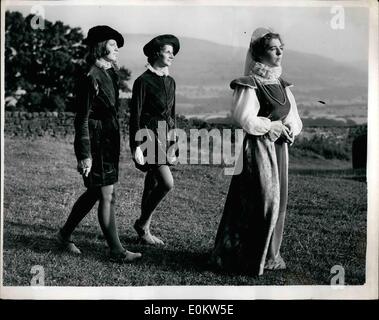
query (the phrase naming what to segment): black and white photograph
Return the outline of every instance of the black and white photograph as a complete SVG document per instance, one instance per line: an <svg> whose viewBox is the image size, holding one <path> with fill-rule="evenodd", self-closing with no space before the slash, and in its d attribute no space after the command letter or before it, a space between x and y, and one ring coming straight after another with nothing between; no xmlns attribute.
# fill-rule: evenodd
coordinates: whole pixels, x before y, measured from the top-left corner
<svg viewBox="0 0 379 320"><path fill-rule="evenodd" d="M378 191L379 130L378 3L373 0L339 1L265 1L249 0L227 1L1 1L1 10L1 299L113 299L124 300L167 299L377 299L379 246Z"/></svg>

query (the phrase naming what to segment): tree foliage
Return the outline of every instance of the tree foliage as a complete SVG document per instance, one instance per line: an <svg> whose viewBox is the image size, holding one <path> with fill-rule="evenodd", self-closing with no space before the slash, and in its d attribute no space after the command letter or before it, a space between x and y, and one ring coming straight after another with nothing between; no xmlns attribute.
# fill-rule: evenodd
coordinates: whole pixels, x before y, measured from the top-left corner
<svg viewBox="0 0 379 320"><path fill-rule="evenodd" d="M84 37L81 28L73 28L60 21L52 22L44 20L44 29L33 29L31 22L34 16L31 14L25 17L20 13L7 11L5 17L5 97L14 96L17 100L16 108L28 111L41 111L45 110L56 111L62 111L68 109L75 89L76 82L88 67L85 61L86 47L81 43ZM130 71L123 67L121 80L130 80Z"/></svg>

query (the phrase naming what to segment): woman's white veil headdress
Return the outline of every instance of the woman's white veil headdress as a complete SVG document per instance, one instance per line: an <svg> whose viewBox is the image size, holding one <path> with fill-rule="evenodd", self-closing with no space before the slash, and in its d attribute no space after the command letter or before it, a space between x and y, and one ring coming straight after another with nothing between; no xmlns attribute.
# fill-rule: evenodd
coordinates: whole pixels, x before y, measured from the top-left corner
<svg viewBox="0 0 379 320"><path fill-rule="evenodd" d="M260 28L255 29L252 35L248 51L246 57L244 71L245 76L253 75L271 80L275 80L280 77L282 71L282 67L271 67L261 63L254 60L251 49L253 43L260 39L269 33L275 33L271 28L264 28L260 27Z"/></svg>

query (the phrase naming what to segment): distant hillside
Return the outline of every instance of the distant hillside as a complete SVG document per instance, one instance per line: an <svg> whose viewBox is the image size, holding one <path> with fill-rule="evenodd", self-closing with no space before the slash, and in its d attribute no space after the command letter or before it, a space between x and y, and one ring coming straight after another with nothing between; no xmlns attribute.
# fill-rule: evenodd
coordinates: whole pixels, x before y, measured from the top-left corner
<svg viewBox="0 0 379 320"><path fill-rule="evenodd" d="M206 112L225 110L229 107L231 91L229 87L230 81L234 78L242 75L247 48L234 47L218 44L209 41L180 37L181 49L170 70L177 83L178 104L181 109L195 108L194 110L202 109ZM283 61L283 78L295 84L293 90L299 103L307 105L317 104L318 99L331 104L349 104L359 102L362 106L367 100L367 67L365 71L363 61L358 64L350 65L339 63L331 59L316 55L302 53L286 49ZM143 54L142 47L154 36L146 35L127 34L126 39L126 47L121 50L120 59L120 64L125 66L132 70L132 82L145 70L146 58Z"/></svg>

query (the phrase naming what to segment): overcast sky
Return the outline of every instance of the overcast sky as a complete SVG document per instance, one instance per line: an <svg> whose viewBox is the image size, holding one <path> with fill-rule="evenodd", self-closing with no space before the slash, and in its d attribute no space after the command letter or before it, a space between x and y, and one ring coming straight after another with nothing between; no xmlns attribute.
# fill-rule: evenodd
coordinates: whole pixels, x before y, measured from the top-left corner
<svg viewBox="0 0 379 320"><path fill-rule="evenodd" d="M110 3L101 5L83 5L83 0L69 3L61 1L56 5L43 1L43 6L45 13L45 18L50 21L60 20L73 27L81 27L85 35L90 27L100 24L106 24L115 28L125 34L132 33L155 34L172 33L176 35L208 40L227 45L247 47L253 30L257 27L269 26L282 35L286 48L299 51L321 55L345 62L363 61L367 60L368 48L368 9L360 7L344 7L344 29L332 29L331 24L334 15L331 11L332 6L324 7L312 7L300 6L288 7L236 6L210 6L200 5L202 1L197 1L198 5L145 5L141 6ZM7 5L6 9L19 11L26 15L31 12L31 5L16 6L12 0L12 5Z"/></svg>

